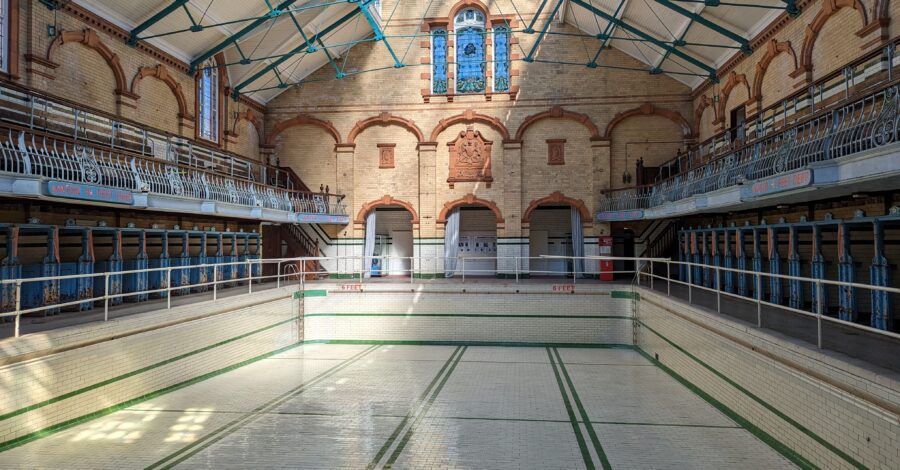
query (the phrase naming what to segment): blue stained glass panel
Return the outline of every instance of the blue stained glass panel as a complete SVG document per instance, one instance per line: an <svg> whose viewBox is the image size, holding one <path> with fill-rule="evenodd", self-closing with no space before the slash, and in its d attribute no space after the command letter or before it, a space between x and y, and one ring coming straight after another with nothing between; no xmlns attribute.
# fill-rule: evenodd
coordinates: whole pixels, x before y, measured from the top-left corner
<svg viewBox="0 0 900 470"><path fill-rule="evenodd" d="M433 50L432 61L432 92L436 94L446 94L448 90L447 57L447 34L445 30L437 30L433 32L432 45Z"/></svg>
<svg viewBox="0 0 900 470"><path fill-rule="evenodd" d="M456 46L457 65L456 84L456 90L460 93L476 93L485 91L485 65L484 42L484 31L476 28L466 27L457 31Z"/></svg>
<svg viewBox="0 0 900 470"><path fill-rule="evenodd" d="M509 31L506 27L495 28L494 37L494 91L503 92L509 90L510 74L509 51Z"/></svg>

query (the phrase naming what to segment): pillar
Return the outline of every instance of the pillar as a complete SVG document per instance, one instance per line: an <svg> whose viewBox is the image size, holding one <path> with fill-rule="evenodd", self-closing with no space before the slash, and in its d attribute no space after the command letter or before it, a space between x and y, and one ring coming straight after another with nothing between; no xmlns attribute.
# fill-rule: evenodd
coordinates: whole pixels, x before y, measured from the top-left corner
<svg viewBox="0 0 900 470"><path fill-rule="evenodd" d="M497 271L498 277L516 277L516 271L524 271L529 269L528 259L520 259L517 268L515 257L524 258L528 257L530 253L529 242L529 235L524 228L521 219L525 202L522 199L522 141L503 141L503 148L504 193L502 201L498 201L505 220L503 228L498 227L497 254L498 258Z"/></svg>
<svg viewBox="0 0 900 470"><path fill-rule="evenodd" d="M721 266L721 260L719 252L718 239L718 230L713 229L710 234L711 238L710 246L711 250L712 262L714 266L719 267ZM721 272L717 269L713 271L714 277L712 281L712 287L717 289L720 288L721 276L720 278Z"/></svg>
<svg viewBox="0 0 900 470"><path fill-rule="evenodd" d="M883 223L876 219L873 223L874 247L874 255L870 271L870 277L872 285L885 287L890 286L890 266L887 259L884 255L884 234ZM893 312L890 306L890 294L884 291L872 290L871 295L872 310L871 327L884 330L891 330L893 321Z"/></svg>
<svg viewBox="0 0 900 470"><path fill-rule="evenodd" d="M838 248L839 281L850 283L855 282L855 272L851 250L851 238L850 231L844 222L838 225L838 234L837 238ZM854 287L842 284L839 288L839 318L842 320L855 322L857 317L857 312Z"/></svg>
<svg viewBox="0 0 900 470"><path fill-rule="evenodd" d="M355 183L355 171L354 166L355 144L335 144L336 172L334 193L345 195L344 203L351 222L342 230L337 238L353 238L353 241L341 242L325 247L326 251L331 247L330 253L327 251L323 255L329 257L356 256L363 256L363 243L361 239L364 235L363 227L352 223L357 213L364 201L358 201L354 193ZM345 272L349 270L358 270L360 266L358 262L343 260L340 267L335 260L322 261L323 268L329 272Z"/></svg>
<svg viewBox="0 0 900 470"><path fill-rule="evenodd" d="M773 274L781 274L780 257L778 250L778 229L770 226L767 230L767 253L769 261L769 272ZM774 276L769 276L770 290L770 302L774 304L780 304L782 299L782 279Z"/></svg>
<svg viewBox="0 0 900 470"><path fill-rule="evenodd" d="M724 254L723 267L727 269L721 274L724 276L724 290L729 293L734 293L734 272L728 270L734 268L734 262L732 248L729 239L729 230L725 229L723 233L723 240Z"/></svg>
<svg viewBox="0 0 900 470"><path fill-rule="evenodd" d="M735 233L735 246L736 268L740 270L747 270L747 260L744 247L745 245L744 230L738 229ZM744 296L748 296L747 274L743 273L737 273L738 284L737 289L739 295Z"/></svg>
<svg viewBox="0 0 900 470"><path fill-rule="evenodd" d="M801 261L799 251L798 228L796 224L789 227L789 244L788 267L788 273L790 276L801 277ZM801 281L797 279L789 279L789 306L798 309L802 308L803 304L803 285Z"/></svg>
<svg viewBox="0 0 900 470"><path fill-rule="evenodd" d="M817 224L813 224L812 228L811 253L811 277L815 279L825 279L826 270L825 259L822 253L822 234L821 227ZM814 284L811 289L812 311L817 313L819 298L818 285ZM827 285L821 284L822 293L821 298L823 303L822 312L827 313L828 298L827 291Z"/></svg>
<svg viewBox="0 0 900 470"><path fill-rule="evenodd" d="M439 204L437 200L436 177L437 142L420 142L417 147L418 153L419 175L419 197L418 208L420 217L418 233L414 233L414 256L422 259L421 263L425 263L414 267L416 276L425 277L442 276L444 271L443 261L438 259L444 255L443 230L436 226L436 216L440 211ZM424 259L433 260L427 263Z"/></svg>
<svg viewBox="0 0 900 470"><path fill-rule="evenodd" d="M761 230L754 227L752 231L753 255L752 260L752 271L758 273L762 271L761 237ZM762 284L759 273L753 276L754 283L752 287L754 292L754 298L761 300L762 298Z"/></svg>

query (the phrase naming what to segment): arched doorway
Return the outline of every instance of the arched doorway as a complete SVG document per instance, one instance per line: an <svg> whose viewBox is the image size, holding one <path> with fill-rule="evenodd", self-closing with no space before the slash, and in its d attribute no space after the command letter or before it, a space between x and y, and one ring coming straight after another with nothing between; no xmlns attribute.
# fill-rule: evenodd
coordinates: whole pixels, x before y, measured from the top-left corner
<svg viewBox="0 0 900 470"><path fill-rule="evenodd" d="M495 276L497 272L497 232L504 222L501 212L494 202L480 198L470 193L458 199L445 203L436 222L444 226L444 276L449 277L465 274L467 276Z"/></svg>
<svg viewBox="0 0 900 470"><path fill-rule="evenodd" d="M364 226L364 239L362 257L362 269L366 277L411 276L414 239L414 228L418 223L418 216L411 204L385 195L382 199L370 202L362 207L354 223Z"/></svg>
<svg viewBox="0 0 900 470"><path fill-rule="evenodd" d="M558 257L572 257L575 253L572 237L572 207L567 205L546 205L539 207L533 211L530 222L529 239L529 256L533 259L529 260L529 269L532 276L570 276L574 267L571 259L557 258Z"/></svg>

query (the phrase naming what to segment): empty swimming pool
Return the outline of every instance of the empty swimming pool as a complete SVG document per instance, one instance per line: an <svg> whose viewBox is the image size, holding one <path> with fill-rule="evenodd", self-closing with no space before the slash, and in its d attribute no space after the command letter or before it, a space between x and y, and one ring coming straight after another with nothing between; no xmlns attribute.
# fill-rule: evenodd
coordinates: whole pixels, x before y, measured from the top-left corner
<svg viewBox="0 0 900 470"><path fill-rule="evenodd" d="M2 454L4 468L421 468L791 468L790 462L635 350L614 348L439 346L373 344L306 344L15 448Z"/></svg>

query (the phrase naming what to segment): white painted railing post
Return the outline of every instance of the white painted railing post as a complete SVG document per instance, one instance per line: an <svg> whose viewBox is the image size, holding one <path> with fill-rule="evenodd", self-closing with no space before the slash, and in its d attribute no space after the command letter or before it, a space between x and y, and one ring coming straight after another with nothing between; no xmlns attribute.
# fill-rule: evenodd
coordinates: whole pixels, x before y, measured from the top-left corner
<svg viewBox="0 0 900 470"><path fill-rule="evenodd" d="M214 264L213 267L213 300L217 300L218 269L218 265Z"/></svg>
<svg viewBox="0 0 900 470"><path fill-rule="evenodd" d="M17 279L15 286L15 317L14 336L19 338L20 334L21 303L22 287L22 281Z"/></svg>
<svg viewBox="0 0 900 470"><path fill-rule="evenodd" d="M279 288L281 287L281 267L282 263L280 260L277 264L276 283L276 287Z"/></svg>
<svg viewBox="0 0 900 470"><path fill-rule="evenodd" d="M465 267L465 258L461 258L462 271L462 282L465 283L465 276L466 272ZM460 258L458 258L458 262L460 259Z"/></svg>
<svg viewBox="0 0 900 470"><path fill-rule="evenodd" d="M692 277L693 265L689 264L688 265L688 291L689 297L688 295L689 304L692 304Z"/></svg>
<svg viewBox="0 0 900 470"><path fill-rule="evenodd" d="M652 258L649 262L650 287L652 291L654 288L654 268L653 262Z"/></svg>
<svg viewBox="0 0 900 470"><path fill-rule="evenodd" d="M666 261L667 275L667 295L671 297L671 263L670 261Z"/></svg>
<svg viewBox="0 0 900 470"><path fill-rule="evenodd" d="M817 345L820 350L822 347L822 316L824 311L822 285L821 281L817 281L816 292L817 290Z"/></svg>
<svg viewBox="0 0 900 470"><path fill-rule="evenodd" d="M762 326L761 309L762 303L761 305L762 293L761 291L762 287L761 275L756 275L756 286L757 308L757 325L760 329Z"/></svg>
<svg viewBox="0 0 900 470"><path fill-rule="evenodd" d="M104 321L108 321L109 296L109 291L110 287L109 280L109 272L106 272L104 276L105 277L104 282Z"/></svg>
<svg viewBox="0 0 900 470"><path fill-rule="evenodd" d="M519 271L520 257L516 256L518 257L515 257L515 280L518 285L519 282Z"/></svg>
<svg viewBox="0 0 900 470"><path fill-rule="evenodd" d="M172 275L171 277L172 268L168 266L166 273L166 280L167 302L167 309L171 308L171 288Z"/></svg>
<svg viewBox="0 0 900 470"><path fill-rule="evenodd" d="M721 313L721 292L719 283L720 275L720 270L718 266L715 266L715 273L716 277L715 282L717 301L717 313Z"/></svg>
<svg viewBox="0 0 900 470"><path fill-rule="evenodd" d="M253 278L252 265L250 260L247 261L248 273L248 293L252 294L252 286Z"/></svg>
<svg viewBox="0 0 900 470"><path fill-rule="evenodd" d="M301 292L304 288L305 282L305 261L301 259L300 266L300 280Z"/></svg>

